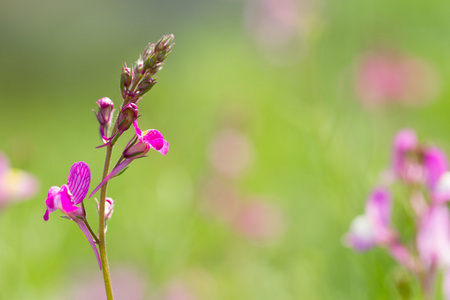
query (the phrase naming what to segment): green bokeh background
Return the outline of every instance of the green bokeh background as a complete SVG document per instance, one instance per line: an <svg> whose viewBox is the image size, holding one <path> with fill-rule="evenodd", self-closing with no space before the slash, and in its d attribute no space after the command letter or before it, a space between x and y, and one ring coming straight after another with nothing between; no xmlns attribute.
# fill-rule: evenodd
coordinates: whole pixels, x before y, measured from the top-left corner
<svg viewBox="0 0 450 300"><path fill-rule="evenodd" d="M77 227L53 213L49 222L42 221L48 187L65 183L72 162L83 160L91 166L94 183L99 181L105 151L93 148L99 144L97 123L92 111L98 98L108 96L119 105L119 76L123 62L133 63L149 41L156 42L163 34L174 33L176 45L159 76L158 85L139 103L141 127L159 129L170 143L170 153L164 157L155 152L147 158L135 162L129 170L110 184L109 195L117 201L115 212L108 225L108 250L111 267L126 265L139 270L147 288L147 299L157 299L169 282L175 278L185 280L201 299L395 299L399 297L395 282L400 278L411 280L413 299L421 299L413 280L380 248L360 255L342 246L341 239L353 217L363 211L364 199L389 160L390 142L397 129L413 127L423 141L432 141L450 153L449 127L450 31L450 1L423 1L323 1L317 4L317 25L304 41L309 45L299 61L285 65L273 65L262 57L250 35L244 29L243 12L245 3L241 1L57 1L3 0L0 5L0 149L10 157L13 166L34 173L42 184L39 194L30 201L9 206L0 213L0 299L70 299L65 294L79 278L101 276L91 250ZM209 173L208 145L217 132L222 113L230 107L241 110L245 121L242 129L256 149L253 167L236 181L236 188L243 194L265 195L284 212L286 229L281 238L267 245L244 238L219 221L204 214L199 208L199 181ZM380 39L389 45L429 61L436 69L441 85L437 98L431 104L419 108L397 107L375 110L364 109L353 94L348 70L359 55ZM90 199L85 203L93 221L95 214L95 203Z"/></svg>

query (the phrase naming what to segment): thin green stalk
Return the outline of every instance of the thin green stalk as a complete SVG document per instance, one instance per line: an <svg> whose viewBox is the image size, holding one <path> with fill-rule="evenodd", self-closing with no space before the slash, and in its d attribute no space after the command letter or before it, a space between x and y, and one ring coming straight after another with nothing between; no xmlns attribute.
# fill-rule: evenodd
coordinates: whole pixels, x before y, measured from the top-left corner
<svg viewBox="0 0 450 300"><path fill-rule="evenodd" d="M101 188L100 200L99 223L99 249L101 262L106 293L108 300L112 300L114 299L112 287L106 248L105 221L105 204L106 198L107 182ZM107 146L103 173L102 180L108 175L111 157L112 151L112 146Z"/></svg>

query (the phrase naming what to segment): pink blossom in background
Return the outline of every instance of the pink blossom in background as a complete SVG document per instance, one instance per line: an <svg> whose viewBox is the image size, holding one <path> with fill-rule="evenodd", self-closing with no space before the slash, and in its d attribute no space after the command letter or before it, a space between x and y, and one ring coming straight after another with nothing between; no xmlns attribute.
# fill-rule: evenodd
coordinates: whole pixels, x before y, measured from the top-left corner
<svg viewBox="0 0 450 300"><path fill-rule="evenodd" d="M355 80L354 84L357 97L366 107L378 107L392 104L415 105L426 103L433 99L436 95L438 88L437 76L434 70L429 63L421 59L410 56L406 54L380 50L369 52L365 54L358 60L355 72Z"/></svg>
<svg viewBox="0 0 450 300"><path fill-rule="evenodd" d="M209 160L215 171L226 177L235 177L242 174L249 166L252 162L254 157L254 149L247 136L238 131L230 128L225 128L217 133L213 140L211 141L209 149Z"/></svg>
<svg viewBox="0 0 450 300"><path fill-rule="evenodd" d="M39 188L39 183L35 176L28 172L16 169L11 168L9 161L5 154L0 152L0 207L4 206L7 204L27 200L35 196Z"/></svg>
<svg viewBox="0 0 450 300"><path fill-rule="evenodd" d="M308 40L318 22L316 5L316 1L310 0L246 0L246 4L244 14L244 23L250 37L254 39L260 53L268 60L274 63L288 63L299 60L303 55L308 45Z"/></svg>
<svg viewBox="0 0 450 300"><path fill-rule="evenodd" d="M161 298L161 300L193 300L197 299L189 288L185 283L179 280L169 284L169 285Z"/></svg>
<svg viewBox="0 0 450 300"><path fill-rule="evenodd" d="M128 266L123 266L121 267L112 269L111 273L114 290L114 299L121 300L145 300L150 299L147 294L149 292L144 274L137 270ZM78 300L106 300L104 284L102 276L98 273L86 274L84 272L75 280L71 279L71 281L75 283L72 287L70 293L64 292L59 299Z"/></svg>
<svg viewBox="0 0 450 300"><path fill-rule="evenodd" d="M281 236L284 231L285 226L284 221L284 217L279 207L274 204L269 203L257 198L254 198L249 201L242 203L239 211L232 221L232 225L235 230L242 235L257 241L269 241Z"/></svg>
<svg viewBox="0 0 450 300"><path fill-rule="evenodd" d="M201 190L200 190L202 202L200 207L205 214L213 216L214 218L218 218L224 222L230 222L232 216L236 215L240 204L240 196L238 192L235 188L219 178L213 177L208 179L201 184Z"/></svg>
<svg viewBox="0 0 450 300"><path fill-rule="evenodd" d="M256 197L244 198L234 187L227 185L224 181L217 178L213 178L204 183L202 193L202 207L205 213L211 215L215 219L219 219L233 230L239 234L254 241L263 242L270 242L283 234L285 229L285 218L281 208L274 203L266 201L260 197Z"/></svg>

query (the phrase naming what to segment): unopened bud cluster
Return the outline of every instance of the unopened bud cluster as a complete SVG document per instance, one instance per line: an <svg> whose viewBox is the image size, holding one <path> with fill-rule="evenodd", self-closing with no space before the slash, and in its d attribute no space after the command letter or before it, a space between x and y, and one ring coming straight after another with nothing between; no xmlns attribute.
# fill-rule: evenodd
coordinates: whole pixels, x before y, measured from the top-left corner
<svg viewBox="0 0 450 300"><path fill-rule="evenodd" d="M100 135L104 143L101 147L114 144L121 135L130 128L131 124L139 118L137 104L148 91L157 83L154 76L159 70L161 70L165 60L170 53L174 44L173 42L174 36L171 34L163 36L156 44L149 43L144 50L135 64L128 67L125 63L122 69L120 83L120 87L123 99L112 136L108 136L108 131L110 127L114 109L113 103L109 98L105 97L98 100L97 104L99 108L96 114L100 127Z"/></svg>
<svg viewBox="0 0 450 300"><path fill-rule="evenodd" d="M142 54L136 62L135 64L129 67L125 64L122 69L121 80L121 90L123 99L125 104L132 103L137 103L156 83L154 76L162 67L166 58L169 55L174 44L173 42L174 36L172 35L165 35L155 44L149 43Z"/></svg>

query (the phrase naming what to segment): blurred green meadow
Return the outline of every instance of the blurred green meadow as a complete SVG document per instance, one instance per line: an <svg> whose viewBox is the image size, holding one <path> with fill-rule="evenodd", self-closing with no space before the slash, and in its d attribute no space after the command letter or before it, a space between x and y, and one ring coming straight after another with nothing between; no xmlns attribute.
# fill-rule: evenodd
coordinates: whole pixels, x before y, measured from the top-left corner
<svg viewBox="0 0 450 300"><path fill-rule="evenodd" d="M125 173L109 182L108 193L116 202L114 215L108 223L107 244L114 287L124 280L114 281L115 275L125 270L135 275L133 290L140 289L145 299L398 299L400 281L410 281L412 299L420 299L416 282L380 248L361 254L343 246L342 237L355 215L362 213L367 195L390 160L390 142L398 130L407 127L415 129L421 140L436 144L450 154L449 116L450 44L450 3L446 1L309 1L300 17L307 22L286 55L279 47L263 49L247 26L245 17L253 7L246 1L56 1L4 0L0 6L0 149L10 158L12 166L35 174L41 183L39 193L31 200L8 205L0 211L0 299L88 299L77 295L102 278L91 249L76 225L52 213L48 222L42 220L48 188L66 183L69 169L75 161L85 161L90 165L93 179L90 191L100 182L105 150L99 149L98 124L92 110L100 97L110 97L118 108L121 102L119 81L122 63L133 64L148 42L155 42L164 34L175 34L175 46L159 75L158 83L139 103L141 129L157 128L171 144L166 157L154 151L146 158L135 161ZM359 57L379 44L427 61L436 73L437 91L428 102L418 105L394 104L368 109L354 93L352 70ZM263 218L262 225L270 236L256 237L236 229L219 209L226 207L229 191L239 196L237 202L255 197L278 210L277 220ZM233 178L215 172L211 157L211 144L220 132L228 129L239 133L250 146L248 167ZM88 219L97 227L96 202L87 198ZM133 132L128 132L113 154L116 159ZM204 190L210 179L220 183ZM225 202L216 206L217 197Z"/></svg>

